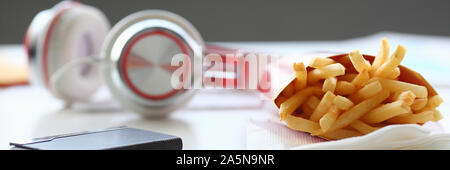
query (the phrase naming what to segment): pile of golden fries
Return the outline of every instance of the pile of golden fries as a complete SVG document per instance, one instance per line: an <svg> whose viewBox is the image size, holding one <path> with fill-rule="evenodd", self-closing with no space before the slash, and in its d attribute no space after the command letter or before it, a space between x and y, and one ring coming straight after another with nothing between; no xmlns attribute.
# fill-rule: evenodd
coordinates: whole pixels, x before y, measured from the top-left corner
<svg viewBox="0 0 450 170"><path fill-rule="evenodd" d="M309 133L314 136L318 136L330 140L334 140L367 134L385 126L393 124L423 124L429 121L437 121L443 118L441 114L436 108L444 101L419 74L400 65L405 55L406 49L400 45L389 58L389 42L383 38L380 51L376 57L364 56L357 50L341 57L331 58L314 58L306 68L303 62L293 63L296 79L284 88L274 101L279 107L281 121L285 121L288 127L292 129Z"/></svg>

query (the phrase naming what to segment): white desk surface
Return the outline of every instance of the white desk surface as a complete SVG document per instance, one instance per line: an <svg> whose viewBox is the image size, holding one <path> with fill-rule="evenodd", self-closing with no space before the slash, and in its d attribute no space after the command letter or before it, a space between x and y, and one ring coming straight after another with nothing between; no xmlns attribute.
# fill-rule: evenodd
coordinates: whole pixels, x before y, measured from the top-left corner
<svg viewBox="0 0 450 170"><path fill-rule="evenodd" d="M38 87L30 86L17 86L0 90L0 149L10 149L9 142L24 140L31 138L89 130L94 130L125 125L175 135L182 137L185 149L246 149L247 145L246 138L246 125L251 117L257 117L264 114L273 114L273 106L270 101L264 100L256 93L233 90L202 90L183 108L175 112L165 119L149 119L123 109L109 97L108 92L104 86L96 96L101 96L103 102L95 104L77 104L71 109L64 109L62 102L52 97L44 90ZM450 37L440 37L390 33L386 32L365 37L339 41L263 42L221 43L222 45L243 47L278 53L288 56L319 50L340 51L347 52L358 48L363 53L376 54L382 37L387 37L391 42L391 49L397 44L404 44L408 49L407 55L403 64L422 73L436 89L446 102L439 107L445 118L440 122L446 130L450 132L450 103L450 77L446 74L450 73ZM0 53L18 62L26 62L21 46L16 45L0 45Z"/></svg>

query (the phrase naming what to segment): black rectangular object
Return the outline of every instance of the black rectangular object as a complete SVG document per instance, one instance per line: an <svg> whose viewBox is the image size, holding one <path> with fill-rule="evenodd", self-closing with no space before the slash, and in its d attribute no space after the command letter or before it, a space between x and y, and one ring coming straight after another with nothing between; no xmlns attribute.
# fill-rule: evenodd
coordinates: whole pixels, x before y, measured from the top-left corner
<svg viewBox="0 0 450 170"><path fill-rule="evenodd" d="M26 143L9 143L16 149L46 150L182 150L182 142L181 138L175 136L149 131L125 127L120 127L118 128L108 129L97 131L90 131L75 133L39 138L34 139L30 142Z"/></svg>

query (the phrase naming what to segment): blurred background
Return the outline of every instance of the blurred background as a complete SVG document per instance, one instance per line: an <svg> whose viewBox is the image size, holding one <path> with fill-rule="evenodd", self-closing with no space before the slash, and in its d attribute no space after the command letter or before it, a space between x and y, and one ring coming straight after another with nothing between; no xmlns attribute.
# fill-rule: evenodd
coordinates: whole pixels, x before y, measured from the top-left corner
<svg viewBox="0 0 450 170"><path fill-rule="evenodd" d="M450 1L440 0L380 0L372 1L350 0L341 1L325 0L303 1L284 0L280 1L270 0L247 0L243 1L235 0L220 1L216 0L80 0L86 4L92 5L104 11L112 24L131 13L145 9L165 9L180 14L193 23L200 31L205 40L210 41L262 41L325 40L337 40L367 35L381 31L391 31L409 33L450 36ZM34 15L40 11L51 7L61 1L57 0L0 0L0 44L21 43L25 32Z"/></svg>

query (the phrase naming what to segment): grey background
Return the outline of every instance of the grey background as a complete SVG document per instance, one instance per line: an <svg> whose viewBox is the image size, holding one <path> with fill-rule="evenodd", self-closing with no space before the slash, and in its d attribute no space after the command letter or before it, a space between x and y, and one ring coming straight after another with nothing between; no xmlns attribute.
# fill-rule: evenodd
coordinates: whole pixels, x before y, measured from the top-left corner
<svg viewBox="0 0 450 170"><path fill-rule="evenodd" d="M396 31L400 32L450 36L450 1L440 0L419 1L415 0L379 0L373 1L351 0L342 1L332 0L299 1L234 0L106 0L81 0L81 2L98 7L108 16L112 24L129 14L139 10L148 9L166 9L184 16L198 28L205 40L210 41L272 41L285 40L289 41L296 40L331 40L342 39L365 35L381 31ZM42 10L52 7L59 0L0 0L0 43L21 43L27 27L35 14Z"/></svg>

